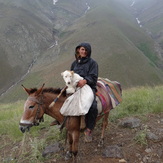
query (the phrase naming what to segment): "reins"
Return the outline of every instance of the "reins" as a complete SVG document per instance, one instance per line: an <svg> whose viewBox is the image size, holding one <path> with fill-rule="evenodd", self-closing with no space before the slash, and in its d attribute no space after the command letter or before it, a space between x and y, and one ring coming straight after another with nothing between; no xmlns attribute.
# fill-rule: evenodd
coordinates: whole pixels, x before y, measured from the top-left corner
<svg viewBox="0 0 163 163"><path fill-rule="evenodd" d="M41 118L38 119L38 116L40 112L41 105L43 105L43 102L42 101L43 101L43 96L41 96L41 100L39 101L37 100L36 102L37 102L38 105L38 108L36 112L36 114L34 119L34 122L33 125L34 125L36 126L40 124L36 121L39 120L39 122L43 122L44 120L43 116ZM43 110L45 109L42 107ZM38 101L38 102L37 101Z"/></svg>

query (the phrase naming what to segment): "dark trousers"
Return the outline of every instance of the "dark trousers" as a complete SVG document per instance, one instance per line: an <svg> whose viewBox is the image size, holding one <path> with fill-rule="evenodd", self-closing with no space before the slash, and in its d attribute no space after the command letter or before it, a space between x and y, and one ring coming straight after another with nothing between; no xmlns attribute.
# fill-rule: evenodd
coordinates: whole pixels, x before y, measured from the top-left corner
<svg viewBox="0 0 163 163"><path fill-rule="evenodd" d="M97 105L96 97L95 90L93 90L94 94L94 100L88 112L85 117L86 127L91 130L93 130L95 126L96 120L98 114Z"/></svg>

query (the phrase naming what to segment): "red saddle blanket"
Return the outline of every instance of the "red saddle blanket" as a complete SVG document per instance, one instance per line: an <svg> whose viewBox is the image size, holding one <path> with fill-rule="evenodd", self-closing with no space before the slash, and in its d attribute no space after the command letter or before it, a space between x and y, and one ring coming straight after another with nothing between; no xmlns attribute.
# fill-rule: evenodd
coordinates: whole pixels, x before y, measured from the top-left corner
<svg viewBox="0 0 163 163"><path fill-rule="evenodd" d="M110 81L109 79L105 78L98 78L97 85L97 92L96 94L100 99L102 105L103 111L104 113L109 111L111 109L115 108L118 104L122 102L122 91L120 83L119 83L116 81ZM111 107L110 105L111 102Z"/></svg>

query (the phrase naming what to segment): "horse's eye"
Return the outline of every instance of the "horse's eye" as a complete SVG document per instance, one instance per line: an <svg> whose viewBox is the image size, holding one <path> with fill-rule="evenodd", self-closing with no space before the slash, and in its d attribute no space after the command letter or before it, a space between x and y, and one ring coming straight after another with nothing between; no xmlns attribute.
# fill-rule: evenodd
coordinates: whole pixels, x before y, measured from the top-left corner
<svg viewBox="0 0 163 163"><path fill-rule="evenodd" d="M29 106L29 109L33 109L35 107L33 106Z"/></svg>

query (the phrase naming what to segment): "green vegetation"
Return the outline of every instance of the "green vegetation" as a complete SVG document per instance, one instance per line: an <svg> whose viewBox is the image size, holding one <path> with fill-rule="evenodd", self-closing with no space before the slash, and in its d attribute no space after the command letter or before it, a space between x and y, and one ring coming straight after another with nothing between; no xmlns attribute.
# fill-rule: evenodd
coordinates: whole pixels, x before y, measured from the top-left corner
<svg viewBox="0 0 163 163"><path fill-rule="evenodd" d="M145 130L141 131L136 135L134 139L136 142L137 143L141 144L143 147L143 145L147 145L147 141L146 136L147 134Z"/></svg>
<svg viewBox="0 0 163 163"><path fill-rule="evenodd" d="M111 110L110 116L110 120L113 121L120 118L131 116L131 115L142 116L149 113L158 113L163 111L163 107L162 109L163 103L163 86L158 86L154 87L142 87L134 88L126 90L123 91L123 99L122 103L118 105L115 109ZM3 135L9 135L11 139L18 139L18 140L22 138L22 135L18 127L21 116L23 112L23 106L25 101L18 101L18 102L6 104L0 104L0 112L1 110L0 119L0 134ZM45 122L40 124L40 126L31 128L30 134L34 136L38 135L38 131L42 128L47 127L48 123L53 119L48 117L50 116L45 115ZM57 136L55 139L59 139ZM50 132L52 131L47 131Z"/></svg>
<svg viewBox="0 0 163 163"><path fill-rule="evenodd" d="M138 48L142 51L144 55L148 57L153 63L157 64L158 59L156 55L157 54L154 54L147 43L139 43Z"/></svg>
<svg viewBox="0 0 163 163"><path fill-rule="evenodd" d="M136 143L141 145L142 146L147 146L148 145L147 138L147 126L144 126L146 127L142 130L141 130L137 133L133 139L135 142Z"/></svg>
<svg viewBox="0 0 163 163"><path fill-rule="evenodd" d="M141 117L149 113L156 113L163 112L163 90L163 86L157 86L155 87L145 87L133 88L129 90L124 91L123 94L123 100L121 104L118 107L111 111L110 121L115 121L116 119L130 116L135 115Z"/></svg>
<svg viewBox="0 0 163 163"><path fill-rule="evenodd" d="M64 141L65 136L65 132L61 133L57 127L50 127L49 124L54 119L46 115L44 116L45 122L36 127L32 127L30 131L24 134L21 133L19 129L19 122L21 118L23 111L23 106L25 101L17 101L19 102L4 104L0 104L0 112L1 110L0 119L0 130L1 140L5 140L0 144L0 149L4 148L8 146L8 142L13 145L13 149L11 151L11 158L19 155L16 161L21 162L25 161L42 162L46 159L42 157L42 152L44 148L48 145L53 144L58 141ZM163 86L157 86L155 87L141 87L129 89L123 91L123 101L121 104L111 111L110 115L109 120L113 122L120 118L132 116L136 116L140 117L140 118L149 113L159 113L163 111ZM134 137L135 142L142 145L146 145L146 130L144 129ZM15 145L19 142L19 146ZM3 161L5 163L5 157Z"/></svg>

